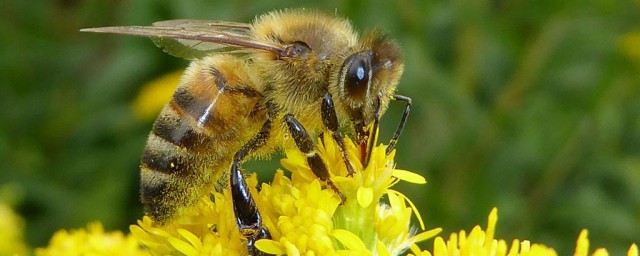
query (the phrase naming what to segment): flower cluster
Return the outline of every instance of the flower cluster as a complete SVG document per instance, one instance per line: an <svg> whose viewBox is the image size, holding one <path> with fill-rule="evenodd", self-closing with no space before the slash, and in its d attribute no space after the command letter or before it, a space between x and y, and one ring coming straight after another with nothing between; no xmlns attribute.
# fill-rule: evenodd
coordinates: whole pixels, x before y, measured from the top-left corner
<svg viewBox="0 0 640 256"><path fill-rule="evenodd" d="M140 247L137 239L130 235L126 235L119 231L105 233L101 224L97 222L89 224L86 229L80 229L68 231L64 230L57 231L50 240L48 247L44 248L39 248L35 250L35 256L51 256L64 255L68 256L83 255L120 255L143 256L150 255L148 251Z"/></svg>
<svg viewBox="0 0 640 256"><path fill-rule="evenodd" d="M416 242L423 241L437 234L440 228L418 234L411 224L411 218L415 214L424 229L419 213L408 199L402 194L390 188L401 180L421 184L427 183L422 176L406 171L395 169L393 154L385 155L385 146L374 147L369 165L365 168L358 159L363 159L354 143L347 139L346 143L349 161L354 167L354 174L349 176L339 148L329 135L318 143L320 156L325 159L333 181L347 200L343 205L333 190L323 188L308 165L305 156L297 150L290 150L286 152L287 157L281 161L282 165L293 173L290 180L279 172L271 185L263 185L258 198L258 206L264 206L267 217L266 226L273 230L274 240L259 241L256 245L261 250L274 254L301 254L312 252L317 255L354 254L367 254L398 255ZM321 241L317 245L309 241ZM382 201L385 196L389 203Z"/></svg>
<svg viewBox="0 0 640 256"><path fill-rule="evenodd" d="M425 183L425 179L416 174L395 168L392 152L388 157L384 152L385 145L374 147L370 164L365 169L358 161L361 157L355 145L348 139L346 144L350 159L356 172L349 177L337 144L329 137L320 141L318 152L325 161L332 175L331 179L348 200L342 205L334 190L327 188L313 175L302 154L295 150L287 151L287 157L280 162L292 173L289 179L282 170L278 170L270 184L262 184L259 192L256 188L258 184L256 175L251 175L247 180L263 218L263 223L271 233L272 240L261 239L254 245L260 250L267 253L283 255L400 255L408 249L410 255L558 255L552 248L525 240L514 240L509 246L505 240L495 238L495 229L498 217L496 208L490 213L486 230L476 226L469 233L462 231L449 235L448 239L439 236L433 239L433 250L423 250L416 244L434 237L442 230L438 228L422 232L410 222L415 214L422 230L424 225L413 205L406 196L391 188L401 180L419 184ZM100 224L90 224L86 230L60 231L54 235L48 247L36 250L36 255L247 255L246 241L236 227L230 193L213 192L166 225L156 225L149 217L144 217L129 228L132 234L126 235L118 231L105 234ZM575 255L589 255L589 241L585 229L578 238ZM627 256L638 256L638 247L633 243L628 252ZM593 251L591 255L609 255L605 249L600 248Z"/></svg>
<svg viewBox="0 0 640 256"><path fill-rule="evenodd" d="M287 156L281 164L291 172L291 178L286 177L283 170L278 170L270 184L261 184L261 191L252 191L263 219L263 225L271 232L272 240L259 240L255 246L265 253L296 255L304 254L323 255L398 255L416 243L437 235L440 229L418 233L411 223L411 217L418 212L406 196L390 188L401 180L422 184L426 182L421 176L407 171L394 169L393 154L385 155L385 146L374 147L369 165L365 169L358 159L362 158L354 143L347 139L349 158L356 172L349 176L338 145L328 136L319 142L318 152L325 161L331 173L331 179L348 201L342 204L335 191L323 185L312 172L303 154L296 150L286 151ZM243 238L235 226L229 193L219 193L213 191L187 212L166 225L154 226L151 219L145 217L136 225L131 226L131 233L155 254L214 255L242 255L247 253ZM253 175L247 179L250 187L255 188L257 184L257 177Z"/></svg>
<svg viewBox="0 0 640 256"><path fill-rule="evenodd" d="M449 239L445 241L441 236L435 238L432 252L426 251L422 251L416 246L412 246L411 250L415 255L428 256L445 256L449 255L464 256L470 255L485 256L510 256L527 255L556 256L557 254L555 250L542 244L536 244L526 240L521 241L517 239L513 240L510 247L505 240L494 238L495 234L495 229L498 218L498 212L495 207L489 214L487 228L483 231L480 226L475 226L468 235L464 230L450 235ZM575 256L584 256L589 255L589 241L587 235L587 230L583 230L579 236L576 245ZM627 253L628 256L638 256L638 248L636 244L632 244ZM594 251L592 255L597 256L602 256L609 255L605 248L599 248Z"/></svg>

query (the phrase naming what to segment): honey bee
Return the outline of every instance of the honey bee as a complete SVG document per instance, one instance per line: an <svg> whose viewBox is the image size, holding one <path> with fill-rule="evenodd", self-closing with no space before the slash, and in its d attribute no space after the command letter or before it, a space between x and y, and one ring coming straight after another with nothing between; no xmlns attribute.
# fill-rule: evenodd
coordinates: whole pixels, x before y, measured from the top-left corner
<svg viewBox="0 0 640 256"><path fill-rule="evenodd" d="M346 200L331 181L325 164L316 152L313 141L322 133L330 134L342 150L344 162L350 174L354 170L347 159L343 132L354 134L364 156L361 160L365 167L368 163L379 120L392 99L406 103L405 111L387 149L387 155L393 149L410 112L411 98L395 94L403 68L399 45L381 32L373 31L360 37L346 19L314 11L300 9L271 12L259 16L251 23L190 20L173 20L157 22L150 26L125 26L82 29L83 32L111 33L149 37L169 54L192 60L171 100L163 109L153 126L141 159L141 199L148 215L161 224L172 218L213 188L220 190L230 185L238 229L247 237L249 250L257 255L252 242L271 236L262 225L259 214L240 169L241 163L249 157L267 156L283 148L296 147L306 155L308 163L315 175L340 196L342 200Z"/></svg>

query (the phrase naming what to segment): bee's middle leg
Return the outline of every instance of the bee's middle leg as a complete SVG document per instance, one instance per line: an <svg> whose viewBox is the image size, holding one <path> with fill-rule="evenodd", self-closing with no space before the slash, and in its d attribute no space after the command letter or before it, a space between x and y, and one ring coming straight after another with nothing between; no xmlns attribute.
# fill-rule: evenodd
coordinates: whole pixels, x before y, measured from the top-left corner
<svg viewBox="0 0 640 256"><path fill-rule="evenodd" d="M234 155L230 173L230 183L233 207L236 223L240 231L247 239L247 245L250 255L266 255L256 249L254 244L257 240L264 239L270 239L271 236L267 229L263 226L261 218L254 200L251 195L249 188L240 169L240 165L246 156L264 145L268 140L270 133L272 124L271 119L267 119L259 132Z"/></svg>
<svg viewBox="0 0 640 256"><path fill-rule="evenodd" d="M340 198L342 203L346 203L346 198L333 183L330 179L330 175L325 164L317 153L315 147L311 138L305 129L295 118L291 113L284 116L284 120L287 125L292 136L298 148L307 158L307 162L313 173L321 180L327 183L330 188L335 191Z"/></svg>

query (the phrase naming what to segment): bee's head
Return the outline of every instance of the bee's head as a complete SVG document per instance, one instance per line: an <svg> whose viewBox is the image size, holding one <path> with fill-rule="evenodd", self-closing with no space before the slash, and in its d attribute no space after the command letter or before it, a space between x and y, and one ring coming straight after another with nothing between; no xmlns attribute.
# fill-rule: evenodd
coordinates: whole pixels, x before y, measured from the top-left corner
<svg viewBox="0 0 640 256"><path fill-rule="evenodd" d="M352 122L358 127L362 128L372 122L376 117L376 112L380 111L379 115L385 111L394 93L403 70L403 65L398 45L393 41L381 33L373 32L367 35L355 52L350 53L340 67L337 86L338 96L344 104L345 110L350 117Z"/></svg>

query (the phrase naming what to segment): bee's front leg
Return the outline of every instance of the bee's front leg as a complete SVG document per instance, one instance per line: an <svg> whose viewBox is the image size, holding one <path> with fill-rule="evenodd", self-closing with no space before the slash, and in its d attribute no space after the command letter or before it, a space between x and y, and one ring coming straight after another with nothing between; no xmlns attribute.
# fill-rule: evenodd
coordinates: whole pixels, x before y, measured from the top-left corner
<svg viewBox="0 0 640 256"><path fill-rule="evenodd" d="M267 229L263 226L261 218L254 200L251 195L249 188L240 169L240 164L247 155L264 145L268 140L271 129L272 123L271 119L267 119L260 131L235 154L232 162L230 174L230 183L233 206L236 223L240 231L247 239L247 247L250 255L268 255L257 250L254 245L257 240L264 239L270 239L271 236Z"/></svg>
<svg viewBox="0 0 640 256"><path fill-rule="evenodd" d="M340 198L342 203L346 203L346 198L333 183L330 179L330 175L325 164L317 153L314 145L310 136L305 129L295 118L291 113L284 116L284 120L287 125L296 145L299 149L307 158L307 163L317 178L325 182Z"/></svg>
<svg viewBox="0 0 640 256"><path fill-rule="evenodd" d="M340 147L343 160L345 162L348 173L351 176L354 172L353 168L349 162L348 159L346 147L344 142L344 138L339 131L339 124L333 101L331 95L327 92L324 96L322 100L321 109L322 120L325 127L330 131L331 135L334 140L338 145Z"/></svg>
<svg viewBox="0 0 640 256"><path fill-rule="evenodd" d="M394 100L401 101L405 102L406 106L405 105L405 110L402 115L401 120L395 132L386 149L386 155L389 155L394 148L403 130L408 118L411 108L412 102L411 98L402 95L394 94L393 97Z"/></svg>

